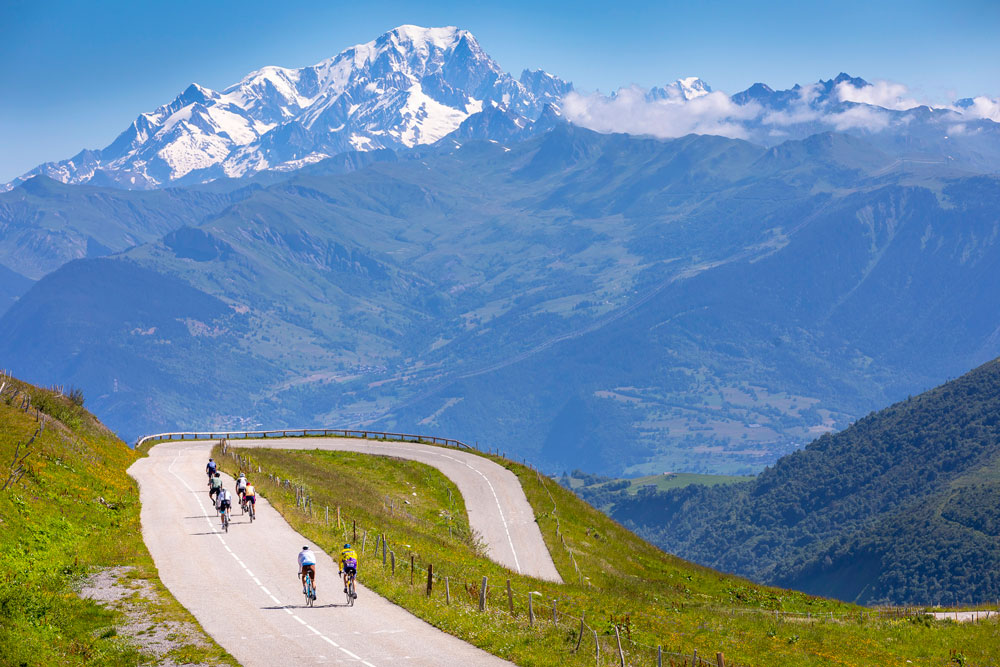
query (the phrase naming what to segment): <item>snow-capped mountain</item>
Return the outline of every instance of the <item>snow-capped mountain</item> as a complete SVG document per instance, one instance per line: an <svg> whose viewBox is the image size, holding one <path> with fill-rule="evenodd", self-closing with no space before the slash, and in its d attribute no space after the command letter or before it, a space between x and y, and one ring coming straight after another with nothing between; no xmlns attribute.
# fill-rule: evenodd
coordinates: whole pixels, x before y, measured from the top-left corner
<svg viewBox="0 0 1000 667"><path fill-rule="evenodd" d="M680 79L660 87L654 87L648 91L647 97L652 100L679 100L688 101L709 94L712 90L710 86L698 77L689 77Z"/></svg>
<svg viewBox="0 0 1000 667"><path fill-rule="evenodd" d="M21 179L40 173L66 183L112 184L132 188L150 188L172 183L201 182L225 176L238 177L266 170L292 170L345 151L411 147L436 142L486 106L500 109L520 126L531 125L547 105L556 104L573 86L548 73L524 70L519 81L503 71L482 49L472 34L454 27L430 28L403 25L368 43L357 45L315 65L298 69L265 66L220 93L193 83L173 101L139 117L110 145L102 150L86 150L66 161L42 164Z"/></svg>

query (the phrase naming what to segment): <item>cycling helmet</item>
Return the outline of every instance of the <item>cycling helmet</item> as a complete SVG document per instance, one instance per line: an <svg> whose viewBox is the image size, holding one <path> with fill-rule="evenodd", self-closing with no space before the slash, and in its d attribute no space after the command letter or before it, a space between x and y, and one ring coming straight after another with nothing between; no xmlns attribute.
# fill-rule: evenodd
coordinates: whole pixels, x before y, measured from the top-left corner
<svg viewBox="0 0 1000 667"><path fill-rule="evenodd" d="M351 545L349 544L344 544L343 548L346 549L350 549L351 547Z"/></svg>
<svg viewBox="0 0 1000 667"><path fill-rule="evenodd" d="M210 457L209 462L213 462L214 460L214 459Z"/></svg>
<svg viewBox="0 0 1000 667"><path fill-rule="evenodd" d="M307 550L309 549L309 545L308 547L307 545L302 547L302 550Z"/></svg>
<svg viewBox="0 0 1000 667"><path fill-rule="evenodd" d="M242 478L245 478L246 476L247 475L243 472L241 472L239 476Z"/></svg>

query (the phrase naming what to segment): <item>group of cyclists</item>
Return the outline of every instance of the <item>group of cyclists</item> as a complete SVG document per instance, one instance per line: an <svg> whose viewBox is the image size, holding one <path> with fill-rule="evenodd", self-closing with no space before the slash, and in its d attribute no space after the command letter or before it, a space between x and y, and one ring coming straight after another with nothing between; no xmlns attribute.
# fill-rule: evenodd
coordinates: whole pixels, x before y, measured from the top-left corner
<svg viewBox="0 0 1000 667"><path fill-rule="evenodd" d="M224 525L232 506L232 499L228 491L224 488L220 472L214 459L210 458L206 467L206 473L208 477L209 496L213 501ZM342 576L344 585L344 593L349 594L349 581L357 575L358 561L357 554L350 544L344 544L338 558L339 570L338 575ZM304 594L306 591L306 575L309 575L312 585L312 595L315 600L316 582L316 556L306 544L298 554L298 575L302 582ZM255 487L247 480L245 473L241 472L235 484L236 493L243 507L255 513L256 497ZM354 598L358 596L352 591L350 595Z"/></svg>
<svg viewBox="0 0 1000 667"><path fill-rule="evenodd" d="M206 472L208 476L209 496L213 501L216 509L219 513L222 525L226 524L232 508L232 496L224 487L220 472L214 459L210 458L206 468ZM248 481L245 473L241 472L235 486L236 494L245 512L255 513L256 493L254 486Z"/></svg>

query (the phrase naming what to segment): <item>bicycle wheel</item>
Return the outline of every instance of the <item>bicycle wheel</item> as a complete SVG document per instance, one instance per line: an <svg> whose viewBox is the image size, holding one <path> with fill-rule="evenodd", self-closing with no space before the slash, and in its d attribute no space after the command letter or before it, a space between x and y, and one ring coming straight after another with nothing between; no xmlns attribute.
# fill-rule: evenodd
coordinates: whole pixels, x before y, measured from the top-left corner
<svg viewBox="0 0 1000 667"><path fill-rule="evenodd" d="M223 528L226 533L228 533L229 521L229 513L224 511L223 516Z"/></svg>
<svg viewBox="0 0 1000 667"><path fill-rule="evenodd" d="M356 598L354 577L352 576L349 580L348 592L347 596L348 600L348 606L353 606Z"/></svg>
<svg viewBox="0 0 1000 667"><path fill-rule="evenodd" d="M249 504L249 512L251 524L254 521L255 517L255 506L253 503Z"/></svg>
<svg viewBox="0 0 1000 667"><path fill-rule="evenodd" d="M315 598L314 589L313 589L311 577L306 573L305 580L305 591L306 605L310 607L313 605L313 601Z"/></svg>

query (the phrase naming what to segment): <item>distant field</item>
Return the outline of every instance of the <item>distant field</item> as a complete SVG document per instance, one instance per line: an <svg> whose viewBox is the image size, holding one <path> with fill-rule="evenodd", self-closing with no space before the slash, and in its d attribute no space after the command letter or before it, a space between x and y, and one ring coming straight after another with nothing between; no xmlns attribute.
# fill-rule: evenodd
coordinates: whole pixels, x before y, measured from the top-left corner
<svg viewBox="0 0 1000 667"><path fill-rule="evenodd" d="M712 486L748 481L753 480L752 476L715 475L690 473L665 473L661 474L629 479L630 485L626 491L634 496L641 487L654 486L660 490L665 490L687 486L693 484L700 484Z"/></svg>
<svg viewBox="0 0 1000 667"><path fill-rule="evenodd" d="M662 491L697 484L712 486L750 481L753 476L720 475L678 472L670 472L631 478L613 478L590 474L577 470L559 479L561 485L572 490L583 499L595 507L605 512L610 512L616 504L626 497L634 496L643 488L653 487Z"/></svg>

